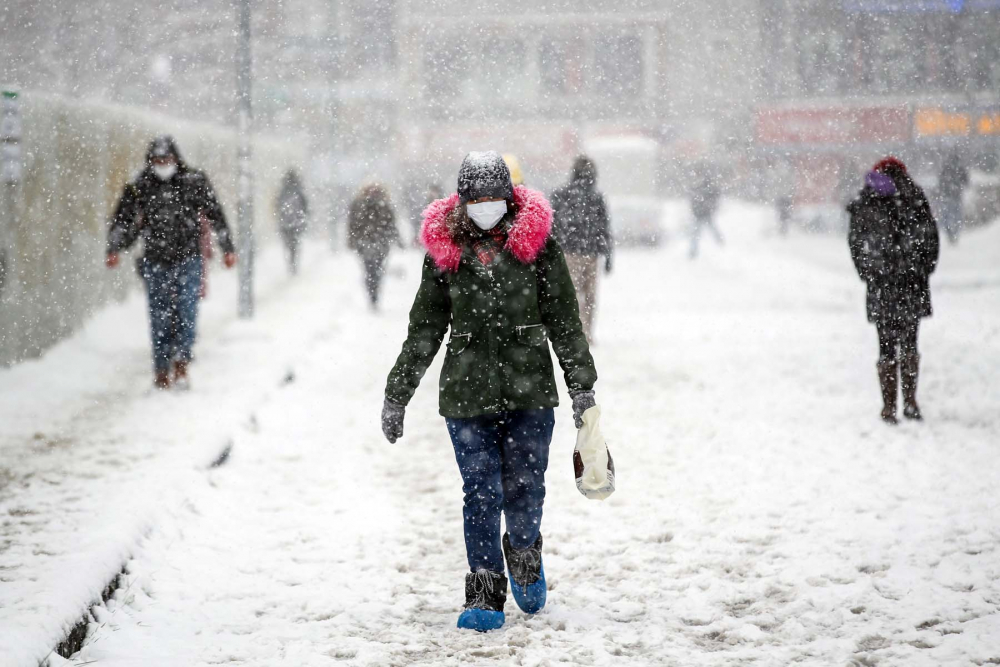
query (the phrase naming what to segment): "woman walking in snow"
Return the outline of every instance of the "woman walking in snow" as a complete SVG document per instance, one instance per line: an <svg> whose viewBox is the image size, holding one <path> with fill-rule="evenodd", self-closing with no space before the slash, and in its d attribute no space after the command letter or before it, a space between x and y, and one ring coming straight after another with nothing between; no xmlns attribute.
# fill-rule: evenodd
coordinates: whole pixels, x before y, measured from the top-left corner
<svg viewBox="0 0 1000 667"><path fill-rule="evenodd" d="M849 244L853 261L860 277L867 283L867 318L876 325L879 342L879 356L877 367L883 401L881 417L887 423L896 424L897 387L901 378L905 417L914 420L922 419L916 398L919 363L917 339L920 318L932 315L929 285L929 277L936 267L939 251L939 236L937 226L923 190L909 177L904 163L890 156L876 164L865 180L865 185L857 198L847 208L850 215Z"/></svg>
<svg viewBox="0 0 1000 667"><path fill-rule="evenodd" d="M372 310L377 309L385 264L392 245L400 245L400 237L388 192L380 184L370 184L363 187L351 204L348 219L348 248L358 253L362 261L365 277L364 279Z"/></svg>
<svg viewBox="0 0 1000 667"><path fill-rule="evenodd" d="M594 405L595 367L581 323L574 289L561 248L550 236L552 212L542 193L511 183L510 173L499 152L470 153L460 166L457 193L431 204L425 211L420 239L427 250L420 286L410 313L408 335L388 379L382 416L383 433L391 443L402 437L404 411L450 327L451 332L440 380L440 404L463 480L465 538L469 568L465 583L465 609L458 618L458 627L485 631L502 627L508 582L504 574L505 558L515 601L525 613L537 613L545 604L547 588L541 554L541 524L545 474L558 399L549 346L550 341L564 371L578 429L583 412ZM500 535L501 513L505 517L507 532Z"/></svg>

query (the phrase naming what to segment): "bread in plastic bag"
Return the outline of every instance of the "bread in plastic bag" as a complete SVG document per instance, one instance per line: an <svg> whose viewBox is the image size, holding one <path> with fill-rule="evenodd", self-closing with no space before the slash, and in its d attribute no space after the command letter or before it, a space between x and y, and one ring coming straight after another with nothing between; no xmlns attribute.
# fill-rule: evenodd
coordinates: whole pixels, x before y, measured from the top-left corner
<svg viewBox="0 0 1000 667"><path fill-rule="evenodd" d="M614 463L600 429L600 406L593 406L582 414L583 426L578 430L576 445L573 454L574 468L577 488L586 498L602 500L611 495L615 489L615 472Z"/></svg>

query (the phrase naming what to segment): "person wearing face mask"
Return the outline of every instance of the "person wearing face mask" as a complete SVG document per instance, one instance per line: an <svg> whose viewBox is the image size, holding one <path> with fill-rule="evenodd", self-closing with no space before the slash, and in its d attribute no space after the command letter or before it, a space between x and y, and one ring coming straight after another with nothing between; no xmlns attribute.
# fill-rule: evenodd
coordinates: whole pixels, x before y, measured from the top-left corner
<svg viewBox="0 0 1000 667"><path fill-rule="evenodd" d="M230 269L236 262L235 249L223 210L206 175L185 163L172 137L160 136L152 141L147 152L145 167L134 180L127 184L111 219L107 245L106 266L114 269L119 263L119 254L141 239L145 250L136 265L146 286L150 316L155 388L166 389L175 383L182 387L187 386L187 372L195 339L197 312L204 268L201 249L202 220L206 220L214 231L224 254L224 265Z"/></svg>
<svg viewBox="0 0 1000 667"><path fill-rule="evenodd" d="M499 152L471 152L462 162L456 194L432 203L425 211L420 238L426 250L420 285L409 316L408 336L387 381L382 416L383 434L392 443L402 437L405 408L450 329L439 389L439 413L444 416L464 484L464 531L469 570L465 583L466 605L457 622L460 628L488 631L503 626L508 580L504 573L505 560L516 604L529 615L543 608L547 594L540 529L545 491L544 479L558 398L549 344L560 362L572 400L575 423L580 428L583 411L595 405L596 369L580 319L576 293L559 243L551 236L552 210L542 193L512 183L508 168ZM500 533L501 515L505 517L506 533Z"/></svg>

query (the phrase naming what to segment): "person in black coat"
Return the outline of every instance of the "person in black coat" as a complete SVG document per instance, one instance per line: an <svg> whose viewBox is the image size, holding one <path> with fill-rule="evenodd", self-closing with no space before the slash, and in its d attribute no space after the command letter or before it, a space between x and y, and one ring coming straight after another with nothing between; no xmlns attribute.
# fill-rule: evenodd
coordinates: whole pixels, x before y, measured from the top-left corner
<svg viewBox="0 0 1000 667"><path fill-rule="evenodd" d="M701 231L706 228L712 233L719 245L724 245L724 239L713 219L721 196L721 192L718 180L711 166L705 163L695 170L695 184L690 197L690 205L694 219L689 256L692 260L698 257Z"/></svg>
<svg viewBox="0 0 1000 667"><path fill-rule="evenodd" d="M867 174L864 187L847 209L851 217L848 239L852 258L859 275L867 283L867 316L876 326L879 343L878 373L883 400L882 419L889 424L896 424L897 387L901 378L905 417L916 420L922 419L916 399L919 365L917 338L920 319L932 315L929 279L937 264L939 252L939 238L937 226L924 192L910 177L902 161L890 157L881 161Z"/></svg>
<svg viewBox="0 0 1000 667"><path fill-rule="evenodd" d="M308 210L308 201L305 195L303 186L296 170L290 169L285 175L282 186L275 204L279 227L279 232L286 247L290 274L296 275L298 267L298 249L301 238L307 228Z"/></svg>
<svg viewBox="0 0 1000 667"><path fill-rule="evenodd" d="M399 230L396 225L395 214L388 191L381 184L371 183L362 187L350 205L348 216L348 248L358 253L362 261L365 276L364 280L372 310L376 310L379 302L381 284L384 273L384 267L392 246L402 247Z"/></svg>
<svg viewBox="0 0 1000 667"><path fill-rule="evenodd" d="M576 290L581 318L588 341L592 343L592 331L596 301L596 288L598 268L598 257L605 257L605 272L610 273L613 266L613 243L607 206L604 197L596 188L597 171L592 159L582 154L574 162L569 182L553 192L550 201L553 211L553 235L564 250L566 260Z"/></svg>
<svg viewBox="0 0 1000 667"><path fill-rule="evenodd" d="M126 185L110 223L105 264L111 269L119 264L119 254L141 238L144 243L144 254L136 263L148 291L155 379L153 384L160 389L168 388L172 381L184 386L187 382L187 367L192 357L198 305L202 284L203 262L201 247L203 221L212 227L224 252L224 265L230 269L236 262L235 249L223 211L207 175L185 164L172 137L162 136L153 140L148 150L144 168L135 179Z"/></svg>

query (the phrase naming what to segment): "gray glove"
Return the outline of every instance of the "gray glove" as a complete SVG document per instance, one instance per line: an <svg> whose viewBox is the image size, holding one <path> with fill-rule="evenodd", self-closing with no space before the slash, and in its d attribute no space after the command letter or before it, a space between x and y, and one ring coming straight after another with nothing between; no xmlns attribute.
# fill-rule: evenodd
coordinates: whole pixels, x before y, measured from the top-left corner
<svg viewBox="0 0 1000 667"><path fill-rule="evenodd" d="M582 391L571 392L572 404L574 415L574 421L577 429L582 428L583 424L582 416L586 410L596 405L594 390Z"/></svg>
<svg viewBox="0 0 1000 667"><path fill-rule="evenodd" d="M383 434L390 443L394 443L403 436L403 426L405 410L405 406L399 404L387 398L384 401L381 417L381 422Z"/></svg>

